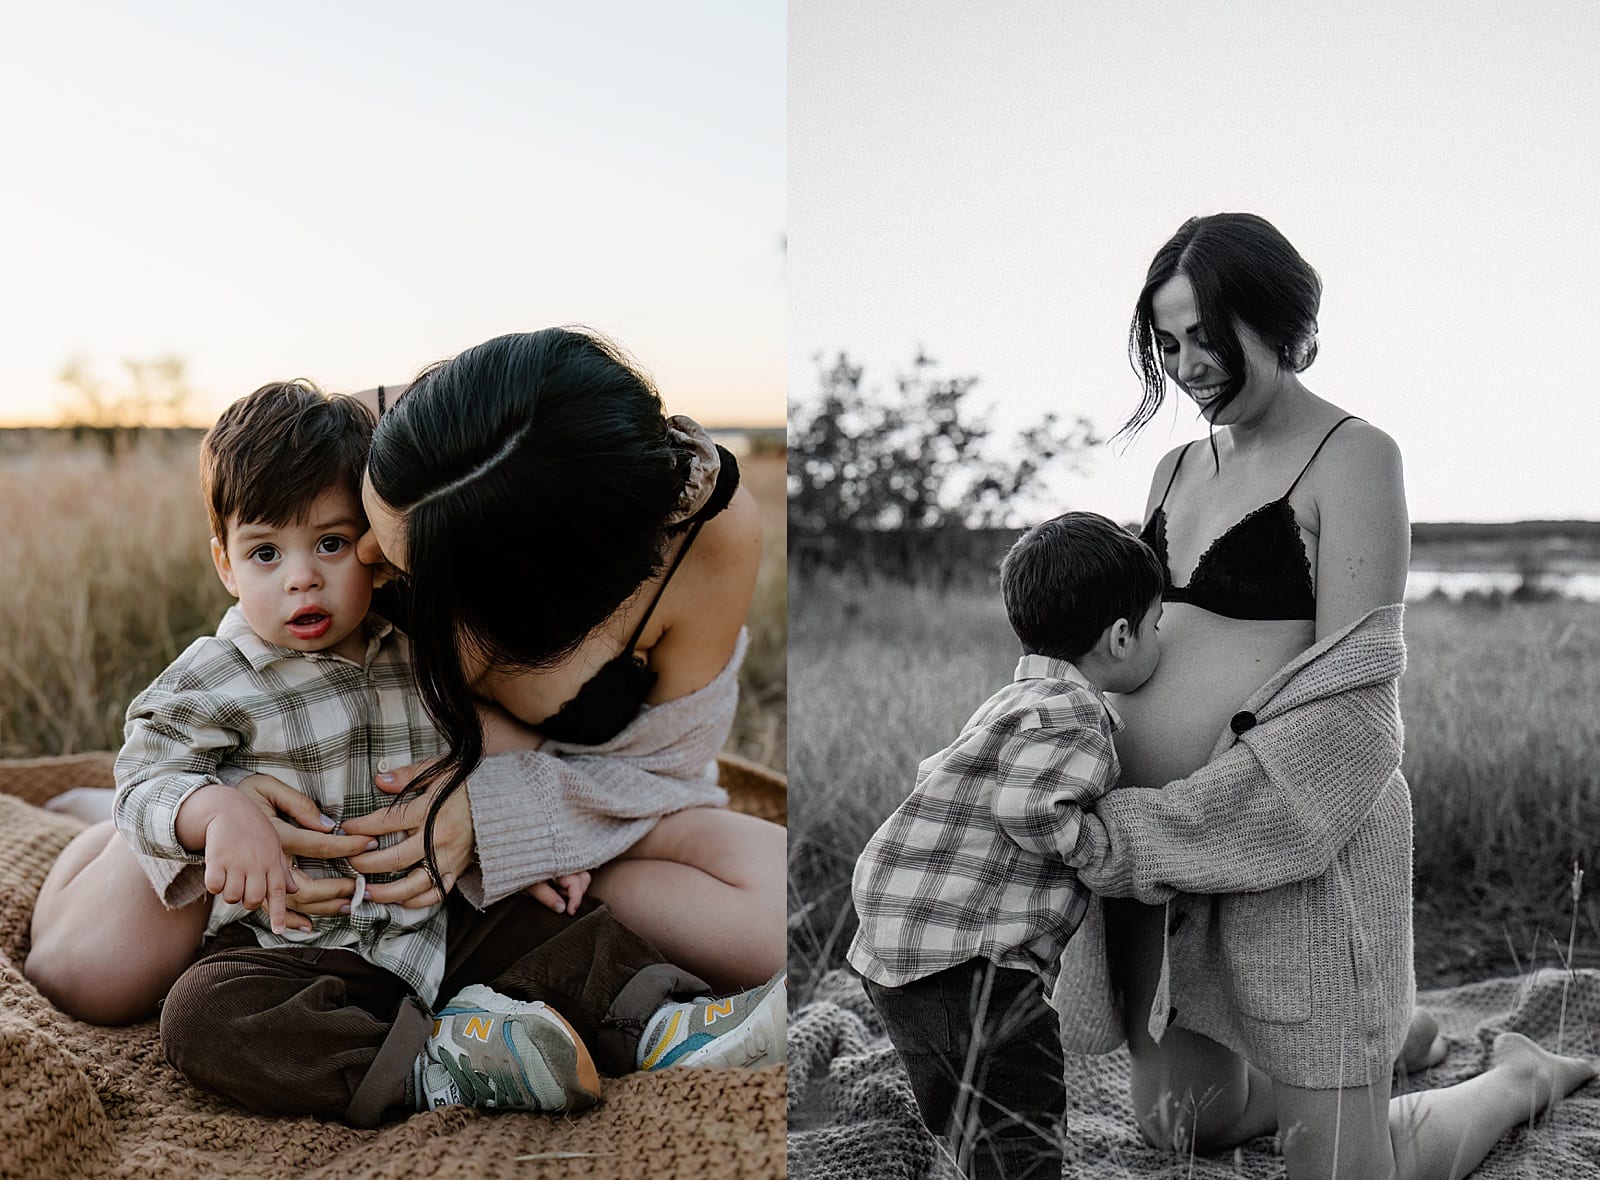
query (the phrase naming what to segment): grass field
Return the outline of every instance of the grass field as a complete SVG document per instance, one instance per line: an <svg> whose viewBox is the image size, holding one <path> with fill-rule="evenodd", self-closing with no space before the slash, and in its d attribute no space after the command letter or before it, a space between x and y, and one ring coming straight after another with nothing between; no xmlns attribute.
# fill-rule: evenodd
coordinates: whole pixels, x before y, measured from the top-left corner
<svg viewBox="0 0 1600 1180"><path fill-rule="evenodd" d="M1600 604L1565 601L1488 608L1429 601L1408 607L1409 669L1402 683L1406 772L1414 796L1418 986L1438 986L1560 962L1573 917L1572 862L1593 867L1600 838ZM866 839L913 784L917 761L946 744L980 701L1011 676L1018 650L994 594L939 593L895 584L820 577L797 586L791 668L794 733L791 756L790 875L791 967L801 999L814 972L840 964L852 927L847 891L853 861ZM1586 896L1577 905L1577 964L1600 965L1600 905Z"/></svg>
<svg viewBox="0 0 1600 1180"><path fill-rule="evenodd" d="M6 574L6 592L0 600L0 757L38 756L118 747L126 703L195 637L210 632L230 600L212 569L192 447L144 446L112 458L93 448L11 456L0 462L0 567ZM751 643L741 676L741 705L729 750L782 770L786 757L786 608L784 474L782 458L764 456L743 462L744 479L762 507L766 544L750 621Z"/></svg>

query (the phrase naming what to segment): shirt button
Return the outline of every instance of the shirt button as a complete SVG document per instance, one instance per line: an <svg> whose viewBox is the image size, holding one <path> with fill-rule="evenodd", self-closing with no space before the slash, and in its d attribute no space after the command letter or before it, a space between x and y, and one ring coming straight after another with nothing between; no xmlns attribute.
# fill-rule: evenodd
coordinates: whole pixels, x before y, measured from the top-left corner
<svg viewBox="0 0 1600 1180"><path fill-rule="evenodd" d="M377 762L376 769L379 773L386 773L389 769L389 763L387 759L382 759Z"/></svg>
<svg viewBox="0 0 1600 1180"><path fill-rule="evenodd" d="M1230 719L1230 728L1235 735L1241 735L1257 725L1257 717L1249 711L1239 711Z"/></svg>

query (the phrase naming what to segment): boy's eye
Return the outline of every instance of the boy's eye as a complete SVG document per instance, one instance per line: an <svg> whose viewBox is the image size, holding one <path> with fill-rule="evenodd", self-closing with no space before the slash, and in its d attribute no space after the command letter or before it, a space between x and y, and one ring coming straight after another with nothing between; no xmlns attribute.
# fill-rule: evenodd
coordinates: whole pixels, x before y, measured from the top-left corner
<svg viewBox="0 0 1600 1180"><path fill-rule="evenodd" d="M317 546L317 553L325 555L332 555L342 552L349 547L351 543L347 538L336 535L329 535L320 539Z"/></svg>
<svg viewBox="0 0 1600 1180"><path fill-rule="evenodd" d="M262 564L270 564L278 558L278 551L274 545L259 545L250 551L248 557L250 561Z"/></svg>

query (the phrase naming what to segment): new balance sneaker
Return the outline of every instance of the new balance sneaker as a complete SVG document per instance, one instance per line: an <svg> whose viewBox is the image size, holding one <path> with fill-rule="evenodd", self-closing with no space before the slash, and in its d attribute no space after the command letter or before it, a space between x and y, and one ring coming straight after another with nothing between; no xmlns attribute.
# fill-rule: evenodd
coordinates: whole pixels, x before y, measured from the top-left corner
<svg viewBox="0 0 1600 1180"><path fill-rule="evenodd" d="M418 1109L462 1104L485 1108L548 1112L588 1108L601 1100L598 1071L584 1042L560 1014L541 1002L517 1002L480 984L464 988L437 1014L431 1034L413 1069Z"/></svg>
<svg viewBox="0 0 1600 1180"><path fill-rule="evenodd" d="M677 1066L720 1067L755 1067L784 1062L787 994L787 973L783 970L761 987L723 998L702 998L686 1002L668 1002L647 1023L638 1054L638 1068L643 1071L654 1071Z"/></svg>

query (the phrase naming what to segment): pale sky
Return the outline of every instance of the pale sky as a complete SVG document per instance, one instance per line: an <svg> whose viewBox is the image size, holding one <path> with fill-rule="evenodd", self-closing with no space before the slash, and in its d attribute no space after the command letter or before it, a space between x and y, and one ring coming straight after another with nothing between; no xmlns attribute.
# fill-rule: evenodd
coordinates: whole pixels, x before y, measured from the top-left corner
<svg viewBox="0 0 1600 1180"><path fill-rule="evenodd" d="M202 420L265 381L304 376L338 391L404 381L424 365L499 333L577 321L613 334L654 376L670 408L719 425L775 425L783 422L785 13L780 0L694 0L693 4L352 0L246 5L177 0L56 4L9 4L0 49L0 275L0 423L55 417L62 365L76 355L114 386L122 359L174 354L186 360Z"/></svg>
<svg viewBox="0 0 1600 1180"><path fill-rule="evenodd" d="M978 374L977 402L993 402L998 422L1021 424L1049 410L1086 414L1108 436L1133 412L1139 388L1125 357L1129 317L1152 255L1189 215L1250 210L1271 220L1323 276L1320 356L1303 377L1309 388L1391 433L1403 452L1412 519L1600 518L1600 400L1588 388L1600 316L1600 10L1589 0L1520 5L1468 0L1410 4L1017 0L997 7L950 0L794 0L789 13L789 369L792 395L816 392L816 357L847 349L883 387L924 347L948 375ZM1191 406L1172 395L1134 446L1100 454L1091 477L1060 481L1056 504L1139 518L1156 458L1205 429Z"/></svg>

